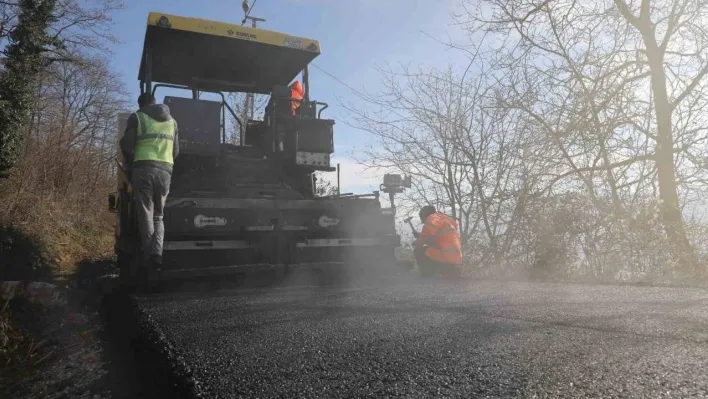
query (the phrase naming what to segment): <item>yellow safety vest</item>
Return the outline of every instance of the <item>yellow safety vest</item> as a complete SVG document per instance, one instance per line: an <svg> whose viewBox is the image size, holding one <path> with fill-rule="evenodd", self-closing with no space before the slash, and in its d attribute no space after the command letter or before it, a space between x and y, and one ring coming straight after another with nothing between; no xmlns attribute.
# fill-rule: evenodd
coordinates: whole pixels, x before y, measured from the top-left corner
<svg viewBox="0 0 708 399"><path fill-rule="evenodd" d="M175 121L172 119L163 122L159 122L142 112L139 111L135 113L138 122L137 139L134 161L152 161L163 162L171 165L174 163L173 158L173 144L175 136Z"/></svg>

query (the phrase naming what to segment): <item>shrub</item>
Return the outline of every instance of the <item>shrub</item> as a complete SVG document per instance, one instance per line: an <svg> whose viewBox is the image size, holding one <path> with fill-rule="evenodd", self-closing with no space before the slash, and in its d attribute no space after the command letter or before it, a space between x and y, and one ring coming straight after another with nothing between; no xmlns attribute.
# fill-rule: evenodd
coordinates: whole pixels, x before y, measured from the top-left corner
<svg viewBox="0 0 708 399"><path fill-rule="evenodd" d="M52 262L49 255L50 251L38 236L29 235L17 227L11 226L0 226L0 281L17 280L52 281Z"/></svg>

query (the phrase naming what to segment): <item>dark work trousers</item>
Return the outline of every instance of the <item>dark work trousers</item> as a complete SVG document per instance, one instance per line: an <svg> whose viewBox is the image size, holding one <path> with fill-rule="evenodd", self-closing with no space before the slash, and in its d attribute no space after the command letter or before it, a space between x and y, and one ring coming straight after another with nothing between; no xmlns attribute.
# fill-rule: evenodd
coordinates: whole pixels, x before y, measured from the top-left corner
<svg viewBox="0 0 708 399"><path fill-rule="evenodd" d="M461 265L456 265L437 261L430 258L425 254L426 247L419 247L414 249L414 256L422 275L427 277L428 276L440 275L448 277L459 277L461 270Z"/></svg>
<svg viewBox="0 0 708 399"><path fill-rule="evenodd" d="M132 170L132 182L137 210L139 229L144 257L146 261L152 255L162 256L164 233L163 211L170 187L171 173L162 169L147 167L143 167Z"/></svg>

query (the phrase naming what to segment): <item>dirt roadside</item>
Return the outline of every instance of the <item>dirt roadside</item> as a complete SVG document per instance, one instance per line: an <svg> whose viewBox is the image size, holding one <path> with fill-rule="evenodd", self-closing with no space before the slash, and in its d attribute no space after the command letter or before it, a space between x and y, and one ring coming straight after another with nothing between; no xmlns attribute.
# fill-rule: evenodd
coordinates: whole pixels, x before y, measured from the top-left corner
<svg viewBox="0 0 708 399"><path fill-rule="evenodd" d="M15 299L7 304L15 340L18 344L9 355L10 363L0 367L0 397L21 398L134 398L144 397L140 392L136 363L133 352L124 342L116 341L107 329L101 310L102 300L116 272L114 264L111 260L80 262L73 274L54 281L66 296L67 302L65 306L45 307L29 303L22 299Z"/></svg>

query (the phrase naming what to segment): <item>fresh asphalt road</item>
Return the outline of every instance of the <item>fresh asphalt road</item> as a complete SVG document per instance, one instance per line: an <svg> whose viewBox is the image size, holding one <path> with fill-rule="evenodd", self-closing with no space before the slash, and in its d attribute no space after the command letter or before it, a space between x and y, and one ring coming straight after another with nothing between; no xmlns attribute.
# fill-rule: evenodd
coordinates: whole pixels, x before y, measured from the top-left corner
<svg viewBox="0 0 708 399"><path fill-rule="evenodd" d="M461 282L428 281L402 277L393 282L388 279L334 286L291 285L283 288L257 289L224 289L216 292L156 294L136 297L139 303L157 322L171 342L182 351L195 376L213 397L480 397L708 397L708 290L691 289L577 285L544 283Z"/></svg>

